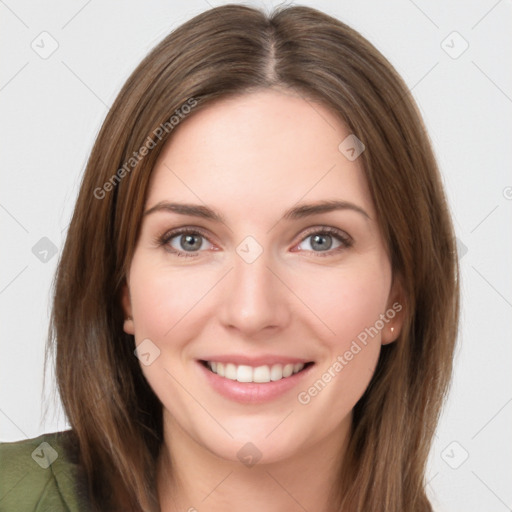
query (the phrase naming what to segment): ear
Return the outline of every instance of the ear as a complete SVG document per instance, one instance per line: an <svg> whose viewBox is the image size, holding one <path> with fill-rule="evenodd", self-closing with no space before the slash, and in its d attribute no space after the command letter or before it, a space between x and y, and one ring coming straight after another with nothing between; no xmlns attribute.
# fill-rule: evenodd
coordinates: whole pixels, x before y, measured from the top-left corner
<svg viewBox="0 0 512 512"><path fill-rule="evenodd" d="M393 281L387 303L386 310L384 314L387 320L381 334L381 341L382 345L389 344L397 340L401 332L403 326L406 306L405 303L405 296L401 279L398 275L394 275Z"/></svg>
<svg viewBox="0 0 512 512"><path fill-rule="evenodd" d="M122 287L121 296L122 306L125 317L123 328L125 333L134 335L135 334L133 317L132 313L131 300L129 290L126 280Z"/></svg>

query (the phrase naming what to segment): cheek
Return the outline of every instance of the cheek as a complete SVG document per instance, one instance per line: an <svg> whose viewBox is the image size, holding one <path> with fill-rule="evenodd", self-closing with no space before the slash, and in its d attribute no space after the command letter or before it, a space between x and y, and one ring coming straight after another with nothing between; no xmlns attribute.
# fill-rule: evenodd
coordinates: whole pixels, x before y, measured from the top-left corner
<svg viewBox="0 0 512 512"><path fill-rule="evenodd" d="M193 312L195 307L212 286L205 277L199 273L187 272L171 272L166 268L133 265L131 284L130 285L133 314L135 321L136 339L147 337L157 340L162 341L178 326L182 319L186 320L187 315Z"/></svg>
<svg viewBox="0 0 512 512"><path fill-rule="evenodd" d="M338 350L342 350L362 333L361 339L366 332L374 326L381 314L385 312L390 286L390 272L385 265L377 261L370 264L349 266L338 269L331 269L327 272L318 272L311 280L309 275L307 281L300 279L301 285L298 294L306 305L316 314L321 324L322 340Z"/></svg>
<svg viewBox="0 0 512 512"><path fill-rule="evenodd" d="M322 320L317 329L318 338L323 346L324 354L318 369L318 373L303 387L297 398L300 403L309 407L310 412L314 411L325 417L325 411L329 411L329 419L321 428L326 432L341 421L353 408L368 387L376 367L381 350L381 329L375 326L381 326L380 316L385 313L390 284L390 275L382 264L368 265L361 270L354 268L346 268L337 272L330 272L315 279L315 287L310 287L307 295L310 307Z"/></svg>
<svg viewBox="0 0 512 512"><path fill-rule="evenodd" d="M135 330L135 338L137 346L148 338L161 352L148 366L141 362L141 369L151 387L159 398L167 407L187 410L187 395L183 395L177 382L183 382L187 379L182 365L175 362L182 357L186 358L188 342L196 336L194 317L198 310L200 299L208 292L208 283L204 275L200 276L191 272L175 271L149 258L133 259L130 276L130 291ZM155 349L149 351L156 355ZM173 403L169 404L170 397Z"/></svg>

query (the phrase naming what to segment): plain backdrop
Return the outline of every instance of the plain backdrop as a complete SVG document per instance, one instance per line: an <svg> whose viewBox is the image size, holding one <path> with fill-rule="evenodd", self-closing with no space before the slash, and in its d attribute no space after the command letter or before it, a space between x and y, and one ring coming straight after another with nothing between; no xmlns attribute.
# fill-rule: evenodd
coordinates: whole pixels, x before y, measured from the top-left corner
<svg viewBox="0 0 512 512"><path fill-rule="evenodd" d="M503 512L512 508L512 371L512 289L510 220L512 207L512 67L512 4L510 0L454 1L395 0L337 1L293 2L313 6L349 24L374 44L387 57L405 79L422 112L439 161L457 233L461 260L462 315L454 378L429 461L429 490L438 512ZM19 0L0 0L0 78L1 160L0 219L2 234L0 273L1 356L0 361L0 441L14 441L69 427L59 404L50 405L49 414L43 418L42 384L44 343L48 325L50 287L86 161L102 121L125 79L150 49L176 27L193 16L221 2L59 0L38 3ZM270 9L274 3L253 1L248 4Z"/></svg>

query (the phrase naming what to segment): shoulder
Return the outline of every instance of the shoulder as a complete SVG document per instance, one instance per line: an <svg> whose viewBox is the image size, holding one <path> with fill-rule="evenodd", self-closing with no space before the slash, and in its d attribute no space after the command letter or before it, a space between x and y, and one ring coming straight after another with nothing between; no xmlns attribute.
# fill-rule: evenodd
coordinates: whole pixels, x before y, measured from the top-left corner
<svg viewBox="0 0 512 512"><path fill-rule="evenodd" d="M37 437L20 441L0 443L0 512L20 512L27 511L40 512L50 510L54 512L75 512L87 510L86 485L78 461L76 443L72 429L60 432L48 433Z"/></svg>

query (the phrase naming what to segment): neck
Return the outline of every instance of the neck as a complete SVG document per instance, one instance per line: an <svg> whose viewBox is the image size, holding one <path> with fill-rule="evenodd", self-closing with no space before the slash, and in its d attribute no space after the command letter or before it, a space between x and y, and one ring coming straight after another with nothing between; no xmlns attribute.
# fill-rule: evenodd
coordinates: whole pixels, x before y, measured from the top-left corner
<svg viewBox="0 0 512 512"><path fill-rule="evenodd" d="M313 446L300 450L287 459L265 464L258 464L248 467L238 461L227 460L219 457L195 441L175 423L167 422L168 427L164 427L164 439L158 463L158 490L161 512L224 512L228 510L243 510L247 512L259 512L263 509L267 512L302 512L306 511L325 512L332 511L334 491L338 484L341 465L349 436L351 415L334 435Z"/></svg>

